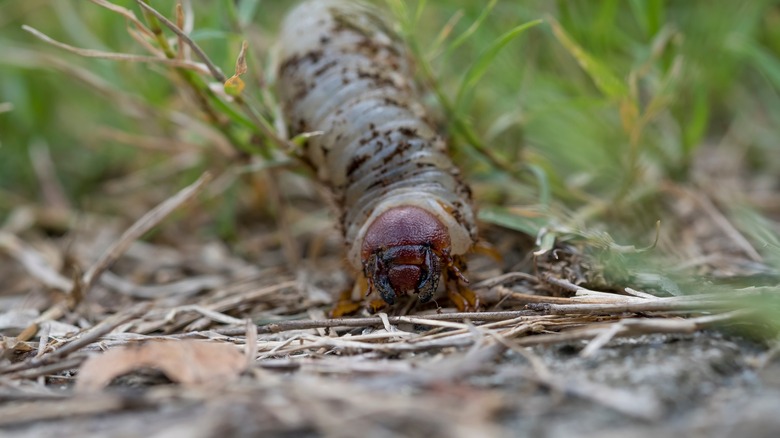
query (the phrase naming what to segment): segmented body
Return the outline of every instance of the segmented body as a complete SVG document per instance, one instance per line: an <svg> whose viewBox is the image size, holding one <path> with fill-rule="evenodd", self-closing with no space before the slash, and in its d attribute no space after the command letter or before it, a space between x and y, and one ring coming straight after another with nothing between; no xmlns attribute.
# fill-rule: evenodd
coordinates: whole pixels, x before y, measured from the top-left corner
<svg viewBox="0 0 780 438"><path fill-rule="evenodd" d="M370 277L367 265L373 251L396 246L424 248L430 247L448 264L450 255L457 256L466 253L474 244L477 234L470 192L448 155L445 143L428 121L416 93L409 61L404 46L374 9L362 4L337 0L316 0L303 3L290 12L282 26L280 41L278 88L287 119L294 133L322 131L321 135L309 139L305 151L308 160L317 165L319 178L332 189L340 210L340 219L350 264ZM428 263L398 248L391 258L410 260L412 264ZM403 277L403 268L393 268L395 277ZM397 280L398 287L405 287L404 281Z"/></svg>

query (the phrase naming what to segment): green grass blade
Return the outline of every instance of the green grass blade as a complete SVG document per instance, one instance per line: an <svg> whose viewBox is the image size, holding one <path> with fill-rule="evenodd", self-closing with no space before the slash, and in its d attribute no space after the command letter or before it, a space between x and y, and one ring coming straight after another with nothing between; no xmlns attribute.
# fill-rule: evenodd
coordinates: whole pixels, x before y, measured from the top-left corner
<svg viewBox="0 0 780 438"><path fill-rule="evenodd" d="M646 37L650 38L659 32L665 20L665 8L663 0L631 0L629 3L634 17L641 27Z"/></svg>
<svg viewBox="0 0 780 438"><path fill-rule="evenodd" d="M554 17L548 16L547 18L552 28L555 37L576 60L593 81L601 92L610 99L617 99L624 98L629 96L629 91L627 85L616 76L606 65L602 63L586 51L575 41L571 37Z"/></svg>
<svg viewBox="0 0 780 438"><path fill-rule="evenodd" d="M446 54L449 54L462 45L469 37L475 33L496 5L497 0L491 0L481 13L468 29L456 38L446 49Z"/></svg>
<svg viewBox="0 0 780 438"><path fill-rule="evenodd" d="M404 34L408 36L413 29L411 29L411 23L408 9L404 0L384 0L388 8L401 25Z"/></svg>
<svg viewBox="0 0 780 438"><path fill-rule="evenodd" d="M777 90L780 90L780 61L769 51L754 41L737 35L733 35L727 39L727 49L744 56L762 73Z"/></svg>
<svg viewBox="0 0 780 438"><path fill-rule="evenodd" d="M456 113L461 113L463 103L465 97L469 91L473 89L487 70L501 50L509 43L530 28L543 22L539 19L518 26L503 34L490 45L478 58L465 74L457 93L455 103Z"/></svg>
<svg viewBox="0 0 780 438"><path fill-rule="evenodd" d="M531 236L537 236L542 229L547 225L548 220L540 215L534 217L526 216L522 216L515 213L506 208L500 207L491 207L487 206L480 209L478 214L479 220L504 227L510 229L522 232Z"/></svg>
<svg viewBox="0 0 780 438"><path fill-rule="evenodd" d="M683 140L684 153L688 156L695 150L702 141L707 132L710 118L710 103L705 89L701 86L697 86L693 91L693 106L690 112L690 117L684 125Z"/></svg>
<svg viewBox="0 0 780 438"><path fill-rule="evenodd" d="M242 27L244 27L248 25L254 21L257 10L261 2L260 0L239 0L237 9L238 13L239 21Z"/></svg>
<svg viewBox="0 0 780 438"><path fill-rule="evenodd" d="M549 206L551 201L551 191L549 179L546 171L541 166L534 164L526 164L525 166L535 177L537 182L539 193L539 203L544 206Z"/></svg>
<svg viewBox="0 0 780 438"><path fill-rule="evenodd" d="M414 20L413 22L416 27L420 21L427 2L426 0L419 0L415 11Z"/></svg>

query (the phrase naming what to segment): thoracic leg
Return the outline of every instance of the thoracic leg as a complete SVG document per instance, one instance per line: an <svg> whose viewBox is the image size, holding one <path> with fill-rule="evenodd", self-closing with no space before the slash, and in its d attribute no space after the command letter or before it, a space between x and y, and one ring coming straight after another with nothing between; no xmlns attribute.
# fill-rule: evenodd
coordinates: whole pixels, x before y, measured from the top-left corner
<svg viewBox="0 0 780 438"><path fill-rule="evenodd" d="M475 311L479 310L480 305L478 296L465 284L469 282L462 273L465 269L465 263L461 257L455 256L450 258L449 262L446 269L443 273L445 277L445 284L448 297L459 311Z"/></svg>
<svg viewBox="0 0 780 438"><path fill-rule="evenodd" d="M344 290L340 295L338 300L331 312L332 317L337 318L357 312L363 305L369 288L366 278L362 275L358 275L353 287L354 288Z"/></svg>

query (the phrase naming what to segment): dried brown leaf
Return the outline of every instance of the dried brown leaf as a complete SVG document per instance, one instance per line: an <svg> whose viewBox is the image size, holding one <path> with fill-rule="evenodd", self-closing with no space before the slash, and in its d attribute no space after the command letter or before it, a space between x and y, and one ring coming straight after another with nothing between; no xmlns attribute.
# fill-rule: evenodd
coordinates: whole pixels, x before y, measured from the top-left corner
<svg viewBox="0 0 780 438"><path fill-rule="evenodd" d="M111 350L101 355L90 358L81 367L75 389L81 391L91 391L98 390L106 386L115 378L133 371L145 368L152 368L161 371L172 381L187 385L232 380L245 370L247 363L244 355L231 344L196 341L161 341L147 343L136 346Z"/></svg>
<svg viewBox="0 0 780 438"><path fill-rule="evenodd" d="M248 41L244 40L241 47L240 52L236 60L235 75L238 76L242 75L247 72L248 68L246 62L246 56L248 45Z"/></svg>

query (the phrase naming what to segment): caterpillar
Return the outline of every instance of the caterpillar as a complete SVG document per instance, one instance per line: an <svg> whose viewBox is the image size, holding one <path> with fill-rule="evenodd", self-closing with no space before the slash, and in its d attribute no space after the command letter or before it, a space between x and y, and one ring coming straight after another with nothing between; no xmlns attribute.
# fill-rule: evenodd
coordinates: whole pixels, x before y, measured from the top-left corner
<svg viewBox="0 0 780 438"><path fill-rule="evenodd" d="M416 93L411 64L405 46L376 9L362 3L339 0L310 0L299 5L288 13L281 26L277 86L286 120L293 134L321 131L322 135L310 137L302 153L307 161L315 164L318 178L331 189L340 213L340 223L349 264L366 277L367 287L360 300L375 290L386 304L394 304L399 296L416 293L420 302L431 301L443 275L450 298L460 310L478 308L474 293L459 285L458 280L467 281L460 270L465 266L461 257L471 249L478 237L470 191L447 153L445 141L434 130Z"/></svg>

